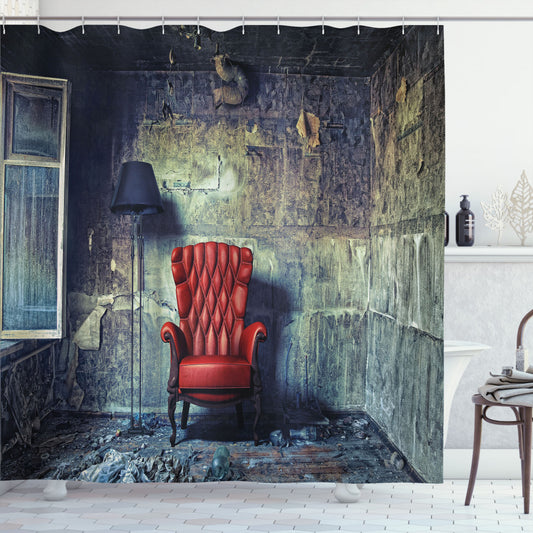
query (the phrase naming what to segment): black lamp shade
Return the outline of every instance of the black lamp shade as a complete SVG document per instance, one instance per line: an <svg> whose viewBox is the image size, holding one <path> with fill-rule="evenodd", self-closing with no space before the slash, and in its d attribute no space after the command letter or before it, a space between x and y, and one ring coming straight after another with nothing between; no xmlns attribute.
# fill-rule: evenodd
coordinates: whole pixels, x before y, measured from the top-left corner
<svg viewBox="0 0 533 533"><path fill-rule="evenodd" d="M113 213L139 215L161 213L163 210L162 202L159 190L151 164L145 162L135 161L130 161L122 164L120 172L119 179L110 208Z"/></svg>

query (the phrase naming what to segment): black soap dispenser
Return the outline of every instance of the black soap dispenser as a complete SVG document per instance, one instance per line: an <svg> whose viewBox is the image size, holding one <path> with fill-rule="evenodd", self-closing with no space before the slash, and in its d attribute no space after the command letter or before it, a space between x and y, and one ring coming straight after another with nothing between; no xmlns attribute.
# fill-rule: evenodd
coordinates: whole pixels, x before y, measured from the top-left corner
<svg viewBox="0 0 533 533"><path fill-rule="evenodd" d="M461 195L462 199L460 203L461 208L456 215L456 240L457 246L472 246L474 243L474 214L470 209L470 203L468 199L468 195Z"/></svg>

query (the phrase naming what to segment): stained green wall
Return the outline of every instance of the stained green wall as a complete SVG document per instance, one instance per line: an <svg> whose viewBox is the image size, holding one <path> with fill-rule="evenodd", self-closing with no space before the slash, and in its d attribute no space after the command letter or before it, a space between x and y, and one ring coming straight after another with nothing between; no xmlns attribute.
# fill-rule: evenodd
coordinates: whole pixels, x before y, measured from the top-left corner
<svg viewBox="0 0 533 533"><path fill-rule="evenodd" d="M371 185L373 206L371 213L371 261L366 393L366 407L372 416L426 479L439 480L442 474L443 295L444 132L444 72L442 40L431 27L408 33L404 42L373 77L371 85L372 157Z"/></svg>

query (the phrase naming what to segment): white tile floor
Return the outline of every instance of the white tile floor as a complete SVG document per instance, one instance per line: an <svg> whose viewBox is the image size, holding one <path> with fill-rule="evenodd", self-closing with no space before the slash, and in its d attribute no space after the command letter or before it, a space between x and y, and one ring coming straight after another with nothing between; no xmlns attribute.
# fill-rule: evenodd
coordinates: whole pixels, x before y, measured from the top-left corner
<svg viewBox="0 0 533 533"><path fill-rule="evenodd" d="M463 506L467 482L463 480L434 485L414 484L387 484L365 485L359 503L341 504L333 496L334 484L284 484L276 485L236 482L189 484L146 484L126 485L82 484L80 488L70 490L63 501L51 502L44 500L42 491L46 481L26 481L0 496L0 531L27 532L31 531L112 532L184 532L232 533L243 532L369 532L380 531L404 533L433 531L457 533L468 532L492 532L509 533L526 531L533 532L533 515L524 515L520 481L477 481L471 507Z"/></svg>

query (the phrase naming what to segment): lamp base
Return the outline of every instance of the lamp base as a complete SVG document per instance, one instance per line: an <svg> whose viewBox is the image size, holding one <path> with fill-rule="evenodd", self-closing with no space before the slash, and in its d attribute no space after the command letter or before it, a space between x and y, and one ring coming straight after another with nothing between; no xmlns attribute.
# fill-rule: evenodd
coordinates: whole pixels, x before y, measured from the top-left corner
<svg viewBox="0 0 533 533"><path fill-rule="evenodd" d="M131 427L122 433L123 436L132 436L145 435L149 435L149 436L153 435L153 431L145 428L133 427Z"/></svg>
<svg viewBox="0 0 533 533"><path fill-rule="evenodd" d="M130 424L129 428L122 433L123 436L128 436L149 435L153 435L153 431L145 427L141 423L141 426L137 425L136 426L133 420L130 423Z"/></svg>

